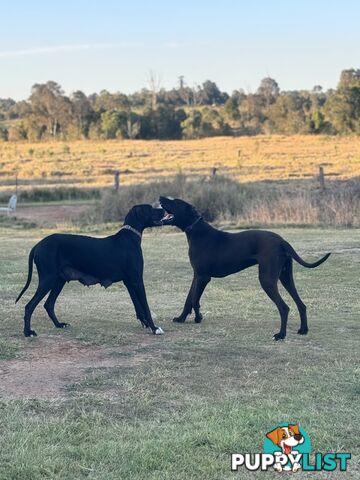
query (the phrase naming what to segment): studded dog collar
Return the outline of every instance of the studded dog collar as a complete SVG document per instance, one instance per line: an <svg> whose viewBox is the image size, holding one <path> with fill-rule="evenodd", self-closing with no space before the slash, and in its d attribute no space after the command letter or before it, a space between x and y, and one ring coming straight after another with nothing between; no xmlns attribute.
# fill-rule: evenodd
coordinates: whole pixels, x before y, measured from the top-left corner
<svg viewBox="0 0 360 480"><path fill-rule="evenodd" d="M134 233L139 236L140 240L142 237L142 236L141 232L140 232L131 226L126 224L127 225L123 225L121 229L129 230L133 232Z"/></svg>

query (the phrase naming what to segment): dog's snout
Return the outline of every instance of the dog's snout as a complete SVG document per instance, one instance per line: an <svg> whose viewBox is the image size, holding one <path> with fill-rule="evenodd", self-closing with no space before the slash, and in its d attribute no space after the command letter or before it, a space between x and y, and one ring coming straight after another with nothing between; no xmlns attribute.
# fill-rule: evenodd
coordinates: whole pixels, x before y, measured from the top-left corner
<svg viewBox="0 0 360 480"><path fill-rule="evenodd" d="M300 441L302 439L302 435L300 434L295 434L294 436L295 440Z"/></svg>

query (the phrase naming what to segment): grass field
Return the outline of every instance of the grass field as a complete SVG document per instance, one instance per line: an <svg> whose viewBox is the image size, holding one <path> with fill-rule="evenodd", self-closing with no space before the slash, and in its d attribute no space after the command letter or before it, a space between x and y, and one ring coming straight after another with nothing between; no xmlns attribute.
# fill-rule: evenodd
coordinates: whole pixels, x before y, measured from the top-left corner
<svg viewBox="0 0 360 480"><path fill-rule="evenodd" d="M360 176L360 142L358 137L300 136L259 136L255 137L219 137L188 141L115 141L97 142L89 141L42 143L0 143L0 192L12 192L16 173L22 189L34 187L104 187L112 184L114 169L122 172L121 183L126 184L140 183L175 174L181 171L186 174L209 174L212 167L217 167L220 174L228 175L243 182L249 182L267 180L300 180L312 178L317 175L320 164L324 165L325 173L332 178L347 179Z"/></svg>
<svg viewBox="0 0 360 480"><path fill-rule="evenodd" d="M278 312L258 285L256 268L225 279L212 281L202 299L204 319L202 325L172 323L171 318L180 312L191 278L185 237L181 234L152 233L144 236L143 246L146 263L145 281L151 308L156 314L156 322L167 332L160 338L145 333L135 319L131 302L123 286L113 286L108 291L96 286L89 290L77 284L66 286L57 306L58 317L73 324L70 330L56 332L42 307L37 308L32 323L39 335L36 339L26 339L21 336L23 307L30 291L16 308L13 300L25 282L28 250L45 232L2 229L0 240L0 329L0 391L1 397L0 480L59 479L204 480L242 478L279 478L277 473L230 473L230 453L261 451L265 433L279 422L299 422L311 437L314 452L340 451L353 453L349 472L329 474L296 474L296 478L359 478L358 450L359 389L357 385L359 345L359 252L360 230L279 229L305 259L313 260L329 250L334 253L325 264L314 271L295 265L295 277L299 291L308 307L310 332L306 338L296 335L299 321L295 306L284 293L291 307L287 341L274 343L271 336L279 329Z"/></svg>

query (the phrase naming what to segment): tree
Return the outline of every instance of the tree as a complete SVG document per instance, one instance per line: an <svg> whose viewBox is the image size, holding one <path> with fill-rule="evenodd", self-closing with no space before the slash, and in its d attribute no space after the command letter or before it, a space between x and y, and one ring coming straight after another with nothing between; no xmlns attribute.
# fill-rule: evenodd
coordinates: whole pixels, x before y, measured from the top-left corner
<svg viewBox="0 0 360 480"><path fill-rule="evenodd" d="M135 139L139 134L141 129L141 117L138 115L132 112L131 111L128 115L126 123L126 134L127 138L131 139Z"/></svg>
<svg viewBox="0 0 360 480"><path fill-rule="evenodd" d="M135 92L132 94L128 96L128 99L131 107L135 107L135 108L139 107L143 107L147 105L151 104L151 94L149 90L144 88L139 92Z"/></svg>
<svg viewBox="0 0 360 480"><path fill-rule="evenodd" d="M311 124L311 130L315 133L319 133L324 130L326 125L325 118L324 114L318 109L313 111L312 115Z"/></svg>
<svg viewBox="0 0 360 480"><path fill-rule="evenodd" d="M89 100L85 94L82 91L78 90L71 95L71 99L73 107L73 112L76 119L78 129L81 136L87 137L91 120L93 119L94 112L92 108Z"/></svg>
<svg viewBox="0 0 360 480"><path fill-rule="evenodd" d="M265 77L267 78L262 79L259 87L258 88L256 93L261 96L265 99L265 105L268 106L275 102L278 96L279 96L280 90L277 82L273 79L269 77Z"/></svg>
<svg viewBox="0 0 360 480"><path fill-rule="evenodd" d="M155 109L157 105L157 96L160 89L161 83L161 77L154 72L154 71L150 70L149 75L148 81L150 89L151 95L151 109Z"/></svg>
<svg viewBox="0 0 360 480"><path fill-rule="evenodd" d="M30 116L32 112L32 109L30 103L26 101L22 100L22 101L17 102L13 105L9 111L8 115L8 119L23 118Z"/></svg>
<svg viewBox="0 0 360 480"><path fill-rule="evenodd" d="M350 69L341 72L340 79L337 90L332 92L329 96L324 107L325 116L331 123L335 129L336 132L341 134L360 133L360 70Z"/></svg>
<svg viewBox="0 0 360 480"><path fill-rule="evenodd" d="M93 108L97 111L102 112L110 110L118 110L116 111L126 110L130 108L130 102L128 97L124 94L119 92L112 94L106 90L102 90L98 95L95 94L91 96L91 100Z"/></svg>
<svg viewBox="0 0 360 480"><path fill-rule="evenodd" d="M192 102L193 98L193 92L191 88L187 86L186 85L185 78L183 75L179 76L179 87L178 91L179 97L183 104L190 106Z"/></svg>
<svg viewBox="0 0 360 480"><path fill-rule="evenodd" d="M141 121L141 138L148 138L171 139L180 139L182 135L182 131L181 124L186 117L185 112L181 109L176 110L170 106L160 105L154 110L150 108L145 111Z"/></svg>
<svg viewBox="0 0 360 480"><path fill-rule="evenodd" d="M310 121L310 131L313 133L318 133L325 132L330 133L330 124L325 120L325 116L323 112L323 107L327 99L327 95L323 91L322 87L319 85L315 85L310 93L311 106Z"/></svg>
<svg viewBox="0 0 360 480"><path fill-rule="evenodd" d="M101 129L103 133L105 139L112 139L123 136L123 132L122 127L124 128L127 123L127 117L126 112L106 111L101 114Z"/></svg>
<svg viewBox="0 0 360 480"><path fill-rule="evenodd" d="M201 104L207 105L224 104L228 98L228 94L221 92L217 86L216 83L209 80L207 80L202 84L201 95Z"/></svg>
<svg viewBox="0 0 360 480"><path fill-rule="evenodd" d="M58 83L51 81L33 86L29 100L16 102L10 98L0 99L0 118L1 126L0 139L37 141L48 138L156 138L195 138L214 135L237 134L253 134L272 132L291 134L296 133L360 134L360 69L342 70L336 90L323 91L321 86L315 85L312 90L281 92L276 81L269 77L262 79L256 93L247 94L242 90L235 90L231 96L221 91L215 82L207 80L200 86L188 87L182 74L178 77L178 86L169 90L161 87L160 77L153 72L149 74L149 87L128 95L118 92L112 93L106 90L87 96L80 90L76 91L68 98Z"/></svg>
<svg viewBox="0 0 360 480"><path fill-rule="evenodd" d="M92 140L98 140L102 138L101 121L99 120L95 121L93 121L90 125L88 134L88 138Z"/></svg>
<svg viewBox="0 0 360 480"><path fill-rule="evenodd" d="M190 139L199 138L201 134L202 120L202 113L198 110L193 110L190 114L181 124L183 135L185 138Z"/></svg>
<svg viewBox="0 0 360 480"><path fill-rule="evenodd" d="M72 115L72 102L66 97L65 97L60 85L53 81L49 81L45 84L35 84L32 88L30 99L30 103L35 120L46 125L47 129L49 135L56 137L59 131L64 130L71 119Z"/></svg>
<svg viewBox="0 0 360 480"><path fill-rule="evenodd" d="M41 140L46 131L46 126L40 123L35 120L34 116L29 116L24 119L22 124L24 129L26 132L26 136L27 140L33 142Z"/></svg>
<svg viewBox="0 0 360 480"><path fill-rule="evenodd" d="M264 111L264 104L263 97L257 94L248 94L242 101L239 108L242 121L245 133L250 134L257 134L261 132L266 118Z"/></svg>
<svg viewBox="0 0 360 480"><path fill-rule="evenodd" d="M324 109L326 117L334 127L336 132L341 134L360 133L360 88L356 87L351 88L342 88L333 93L328 99L325 105Z"/></svg>
<svg viewBox="0 0 360 480"><path fill-rule="evenodd" d="M350 69L346 70L343 70L340 75L340 80L338 85L338 89L347 88L359 87L360 89L360 69Z"/></svg>
<svg viewBox="0 0 360 480"><path fill-rule="evenodd" d="M229 133L229 124L225 123L224 119L217 109L213 108L206 107L203 111L202 118L201 132L201 136L226 135Z"/></svg>
<svg viewBox="0 0 360 480"><path fill-rule="evenodd" d="M239 103L236 97L235 96L231 96L226 102L224 106L224 110L225 114L229 120L231 120L235 121L240 119Z"/></svg>
<svg viewBox="0 0 360 480"><path fill-rule="evenodd" d="M307 121L306 110L310 110L310 101L307 101L298 91L283 92L272 105L268 108L266 113L267 117L267 127L270 133L279 133L288 134L305 133L309 132L310 128L309 122Z"/></svg>
<svg viewBox="0 0 360 480"><path fill-rule="evenodd" d="M10 113L12 109L16 104L16 103L13 99L9 98L5 99L0 98L0 119L7 119L11 118Z"/></svg>
<svg viewBox="0 0 360 480"><path fill-rule="evenodd" d="M8 140L11 141L19 141L26 140L27 138L27 133L25 128L24 127L23 123L17 123L17 124L10 126L8 130Z"/></svg>

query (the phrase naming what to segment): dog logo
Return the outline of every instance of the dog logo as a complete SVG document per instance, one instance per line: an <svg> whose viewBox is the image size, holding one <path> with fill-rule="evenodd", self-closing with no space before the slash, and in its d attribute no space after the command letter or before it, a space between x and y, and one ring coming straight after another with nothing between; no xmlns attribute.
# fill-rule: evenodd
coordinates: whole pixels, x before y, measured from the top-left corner
<svg viewBox="0 0 360 480"><path fill-rule="evenodd" d="M301 433L298 425L294 424L292 425L288 424L287 426L279 426L267 433L266 438L270 440L274 447L272 449L277 447L281 449L280 452L289 458L294 460L291 464L287 464L284 466L279 462L274 463L274 469L279 472L283 471L289 471L296 472L301 469L300 461L301 455L305 450L299 451L298 446L305 444L305 436ZM276 453L276 449L275 451L265 453ZM267 446L266 450L268 450ZM264 449L265 451L265 444Z"/></svg>
<svg viewBox="0 0 360 480"><path fill-rule="evenodd" d="M301 470L305 472L312 472L325 471L330 472L335 470L346 471L351 457L351 453L345 452L317 452L310 457L311 447L311 443L309 435L297 423L284 423L272 428L265 434L262 453L233 453L231 456L231 469L233 472L243 468L249 471L266 471L270 469L280 472L297 472Z"/></svg>

